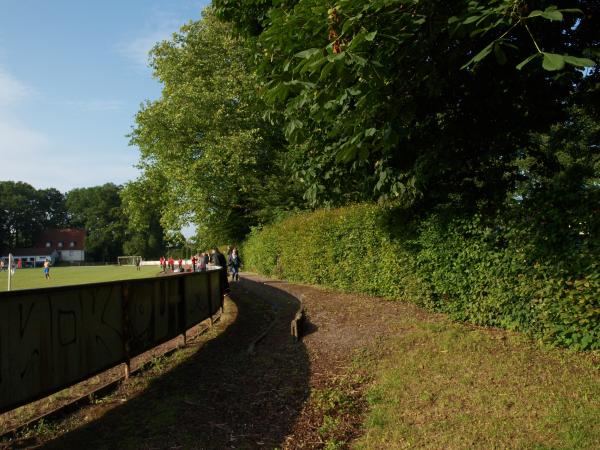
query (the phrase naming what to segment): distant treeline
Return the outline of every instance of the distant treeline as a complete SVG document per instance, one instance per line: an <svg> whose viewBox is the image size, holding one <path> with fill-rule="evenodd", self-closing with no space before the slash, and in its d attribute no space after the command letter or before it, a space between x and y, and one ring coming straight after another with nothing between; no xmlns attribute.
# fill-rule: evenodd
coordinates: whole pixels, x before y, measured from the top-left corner
<svg viewBox="0 0 600 450"><path fill-rule="evenodd" d="M39 190L24 182L0 181L0 254L19 248L28 248L34 246L38 235L42 230L54 228L82 228L87 230L86 249L86 261L115 261L117 256L127 254L142 255L147 258L160 256L164 250L163 230L158 220L158 212L147 211L147 220L143 227L134 228L122 196L123 188L111 183L93 187L73 189L65 194L53 188Z"/></svg>

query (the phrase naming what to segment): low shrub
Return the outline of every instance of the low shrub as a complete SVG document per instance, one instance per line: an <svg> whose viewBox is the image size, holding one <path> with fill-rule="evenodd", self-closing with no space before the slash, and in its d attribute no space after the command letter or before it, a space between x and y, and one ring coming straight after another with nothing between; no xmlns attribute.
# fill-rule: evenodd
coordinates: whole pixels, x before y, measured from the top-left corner
<svg viewBox="0 0 600 450"><path fill-rule="evenodd" d="M597 248L590 233L579 231L569 224L548 223L548 217L521 216L523 206L503 211L485 219L479 214L467 215L441 209L424 218L407 220L398 212L375 205L357 205L338 209L301 214L253 231L242 247L245 266L262 274L295 282L323 285L341 290L410 301L434 311L446 313L456 320L526 332L549 343L580 350L600 348L600 268L597 264Z"/></svg>

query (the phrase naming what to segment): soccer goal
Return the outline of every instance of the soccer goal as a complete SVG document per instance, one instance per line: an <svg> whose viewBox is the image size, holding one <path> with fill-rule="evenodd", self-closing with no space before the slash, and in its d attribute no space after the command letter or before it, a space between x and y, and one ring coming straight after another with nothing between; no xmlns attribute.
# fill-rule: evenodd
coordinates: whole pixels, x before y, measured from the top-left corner
<svg viewBox="0 0 600 450"><path fill-rule="evenodd" d="M140 264L143 257L139 256L118 256L118 265L121 266L136 266Z"/></svg>

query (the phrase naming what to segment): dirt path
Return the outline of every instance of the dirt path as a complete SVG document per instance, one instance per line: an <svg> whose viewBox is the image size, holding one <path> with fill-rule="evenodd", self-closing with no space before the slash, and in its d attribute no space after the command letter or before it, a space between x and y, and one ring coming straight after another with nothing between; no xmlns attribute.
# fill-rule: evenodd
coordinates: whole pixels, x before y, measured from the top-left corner
<svg viewBox="0 0 600 450"><path fill-rule="evenodd" d="M436 317L430 314L426 316L422 310L410 304L386 301L379 298L328 291L313 287L266 279L252 275L246 275L248 288L253 294L262 298L274 298L286 292L300 299L308 317L302 342L310 371L308 382L311 394L310 398L304 403L290 432L280 446L285 449L346 448L360 433L366 407L364 392L370 381L373 368L386 351L385 341L395 333L402 332L403 317L421 317L425 320L435 321Z"/></svg>
<svg viewBox="0 0 600 450"><path fill-rule="evenodd" d="M103 448L186 449L325 448L342 448L359 434L365 405L362 394L368 379L368 366L383 350L382 341L394 328L388 317L423 314L417 307L361 296L327 292L316 288L269 280L246 274L242 280L234 285L221 322L214 330L214 338L202 340L164 360L156 377L152 370L132 378L109 398L83 408L61 422L50 427L50 432L37 440L47 448ZM302 301L308 320L305 327L305 335L299 343L290 337L290 322L300 305L298 299ZM249 346L266 330L266 335L249 351Z"/></svg>

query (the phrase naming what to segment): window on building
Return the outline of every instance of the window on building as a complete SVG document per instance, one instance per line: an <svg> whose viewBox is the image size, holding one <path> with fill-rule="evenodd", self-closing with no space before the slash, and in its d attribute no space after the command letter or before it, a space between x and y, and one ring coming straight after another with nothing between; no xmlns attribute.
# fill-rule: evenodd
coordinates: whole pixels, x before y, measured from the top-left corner
<svg viewBox="0 0 600 450"><path fill-rule="evenodd" d="M73 241L71 241L69 245L71 248L75 247L75 244L77 244Z"/></svg>
<svg viewBox="0 0 600 450"><path fill-rule="evenodd" d="M48 241L48 243L47 241L45 245L46 247L47 248L51 247L51 242Z"/></svg>
<svg viewBox="0 0 600 450"><path fill-rule="evenodd" d="M58 242L58 247L61 248L63 247L63 242Z"/></svg>

